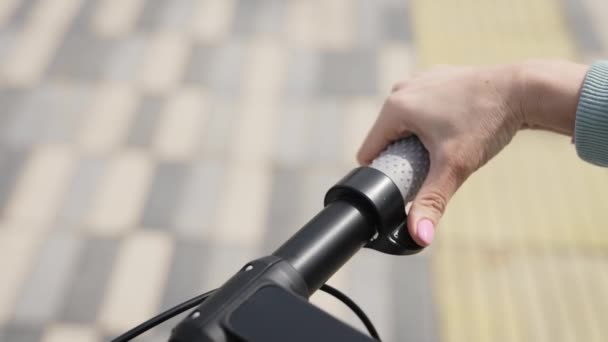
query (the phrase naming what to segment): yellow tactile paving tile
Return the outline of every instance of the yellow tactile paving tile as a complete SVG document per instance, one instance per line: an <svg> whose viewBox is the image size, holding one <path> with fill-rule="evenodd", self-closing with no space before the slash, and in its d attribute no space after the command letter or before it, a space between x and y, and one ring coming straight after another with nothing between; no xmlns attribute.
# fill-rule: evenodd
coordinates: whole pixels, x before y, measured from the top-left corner
<svg viewBox="0 0 608 342"><path fill-rule="evenodd" d="M414 36L414 42L421 65L427 66L439 63L482 64L511 61L533 57L557 57L572 58L576 56L574 44L571 40L560 9L559 2L554 0L515 0L511 1L459 0L426 1L416 0L411 3L411 8Z"/></svg>
<svg viewBox="0 0 608 342"><path fill-rule="evenodd" d="M435 289L441 312L440 320L443 341L489 340L494 341L604 341L608 335L602 324L602 316L608 309L608 295L602 290L606 280L606 262L601 255L589 255L540 247L536 249L526 250L516 247L499 249L468 245L452 246L445 244L435 250L434 266L436 270Z"/></svg>
<svg viewBox="0 0 608 342"><path fill-rule="evenodd" d="M218 42L225 38L229 33L230 27L233 17L235 2L234 0L225 0L221 1L198 1L194 14L192 18L192 30L195 37L203 41L212 42Z"/></svg>
<svg viewBox="0 0 608 342"><path fill-rule="evenodd" d="M151 37L149 45L139 71L139 85L143 91L155 93L166 93L176 88L179 84L188 57L189 49L189 43L184 35L176 33L161 32Z"/></svg>
<svg viewBox="0 0 608 342"><path fill-rule="evenodd" d="M171 237L165 233L140 231L129 236L123 243L117 256L116 263L101 310L99 322L106 332L120 333L133 327L151 317L157 313L160 298L166 277L172 251Z"/></svg>
<svg viewBox="0 0 608 342"><path fill-rule="evenodd" d="M97 4L91 23L92 28L94 32L101 36L112 37L121 37L131 33L145 2L144 0L99 0Z"/></svg>
<svg viewBox="0 0 608 342"><path fill-rule="evenodd" d="M140 217L151 179L153 170L149 156L138 150L121 152L112 159L100 181L99 189L94 198L92 206L85 219L85 229L100 235L119 235L133 229Z"/></svg>
<svg viewBox="0 0 608 342"><path fill-rule="evenodd" d="M74 153L68 146L60 145L47 145L37 149L28 161L17 182L15 191L5 211L6 217L26 222L43 223L50 223L54 219L74 167Z"/></svg>
<svg viewBox="0 0 608 342"><path fill-rule="evenodd" d="M100 342L101 338L94 328L89 326L84 326L73 324L54 324L47 328L42 337L40 342Z"/></svg>
<svg viewBox="0 0 608 342"><path fill-rule="evenodd" d="M120 83L109 83L100 85L96 92L96 96L90 107L90 112L86 113L85 118L78 134L79 147L86 152L99 153L105 153L114 150L122 144L124 140L134 116L138 100L138 94L132 85Z"/></svg>
<svg viewBox="0 0 608 342"><path fill-rule="evenodd" d="M602 316L608 308L605 287L605 260L592 254L607 247L608 231L604 224L608 219L605 190L608 186L608 171L582 162L568 138L539 132L528 131L520 133L502 153L470 178L453 199L441 224L434 256L434 284L443 341L598 341L606 339L606 330L601 328ZM412 3L413 25L418 66L425 67L438 63L487 64L513 61L534 57L576 58L575 45L566 26L559 2L551 0L481 1L425 1L419 0Z"/></svg>
<svg viewBox="0 0 608 342"><path fill-rule="evenodd" d="M549 244L562 246L575 245L590 248L607 246L608 232L603 224L608 218L608 212L602 208L605 201L604 195L599 189L606 189L608 172L604 169L595 167L580 160L568 138L546 133L526 131L519 133L513 142L497 157L470 178L452 200L442 223L440 236L447 242L454 240L472 240L499 245L512 243Z"/></svg>
<svg viewBox="0 0 608 342"><path fill-rule="evenodd" d="M29 17L26 26L17 39L16 44L1 66L1 80L6 83L19 86L32 85L39 81L61 38L78 9L80 4L79 0L47 0L38 2Z"/></svg>
<svg viewBox="0 0 608 342"><path fill-rule="evenodd" d="M31 229L27 226L22 224L18 225L8 224L4 222L0 224L0 280L0 317L0 324L9 320L14 308L15 304L24 282L42 239L39 229Z"/></svg>
<svg viewBox="0 0 608 342"><path fill-rule="evenodd" d="M154 142L155 149L161 158L173 160L187 160L195 156L199 145L200 136L204 129L204 125L206 116L205 99L203 92L198 88L182 88L172 93L170 98L166 103L163 113L161 114L160 121Z"/></svg>

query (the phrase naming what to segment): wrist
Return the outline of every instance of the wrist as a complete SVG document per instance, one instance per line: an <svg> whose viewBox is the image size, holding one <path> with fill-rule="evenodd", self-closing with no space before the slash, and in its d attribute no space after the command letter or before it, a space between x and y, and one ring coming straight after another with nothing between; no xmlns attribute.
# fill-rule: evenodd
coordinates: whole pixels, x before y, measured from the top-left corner
<svg viewBox="0 0 608 342"><path fill-rule="evenodd" d="M524 127L540 128L570 135L573 134L577 107L580 95L580 91L589 66L563 61L545 60L532 60L517 65L520 94L520 100L524 123Z"/></svg>

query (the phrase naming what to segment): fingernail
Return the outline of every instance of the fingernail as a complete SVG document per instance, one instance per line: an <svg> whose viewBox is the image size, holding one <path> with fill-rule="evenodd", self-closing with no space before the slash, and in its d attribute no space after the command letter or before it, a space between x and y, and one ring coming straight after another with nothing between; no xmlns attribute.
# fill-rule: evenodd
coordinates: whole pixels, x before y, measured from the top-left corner
<svg viewBox="0 0 608 342"><path fill-rule="evenodd" d="M417 234L418 238L428 246L432 243L434 236L434 231L435 231L433 222L428 219L424 218L426 219L422 219L418 222L416 234Z"/></svg>

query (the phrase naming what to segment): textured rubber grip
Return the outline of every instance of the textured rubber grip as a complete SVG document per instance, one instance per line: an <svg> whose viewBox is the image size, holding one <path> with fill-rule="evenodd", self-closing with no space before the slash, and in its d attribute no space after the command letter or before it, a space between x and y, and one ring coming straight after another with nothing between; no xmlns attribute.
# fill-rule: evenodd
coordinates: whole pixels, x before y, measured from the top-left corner
<svg viewBox="0 0 608 342"><path fill-rule="evenodd" d="M430 164L428 152L416 136L411 136L390 144L372 163L371 167L376 169L382 172L390 178L398 187L401 192L405 204L413 200L427 175Z"/></svg>

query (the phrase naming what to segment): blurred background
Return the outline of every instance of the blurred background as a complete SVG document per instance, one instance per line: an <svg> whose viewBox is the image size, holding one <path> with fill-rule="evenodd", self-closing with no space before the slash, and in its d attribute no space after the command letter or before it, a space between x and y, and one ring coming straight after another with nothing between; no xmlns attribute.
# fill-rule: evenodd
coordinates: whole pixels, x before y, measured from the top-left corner
<svg viewBox="0 0 608 342"><path fill-rule="evenodd" d="M168 307L222 283L247 261L272 251L320 209L325 191L355 165L354 154L393 84L436 63L475 65L515 61L533 57L556 57L588 62L608 55L608 2L601 0L1 0L0 15L0 341L90 342L107 340ZM521 132L507 149L468 181L450 204L435 244L421 255L397 258L363 250L329 282L350 294L367 311L386 341L607 341L608 305L608 171L579 161L569 138L538 132ZM312 301L361 329L353 315L333 299L317 293ZM141 341L165 341L175 320L143 336Z"/></svg>

